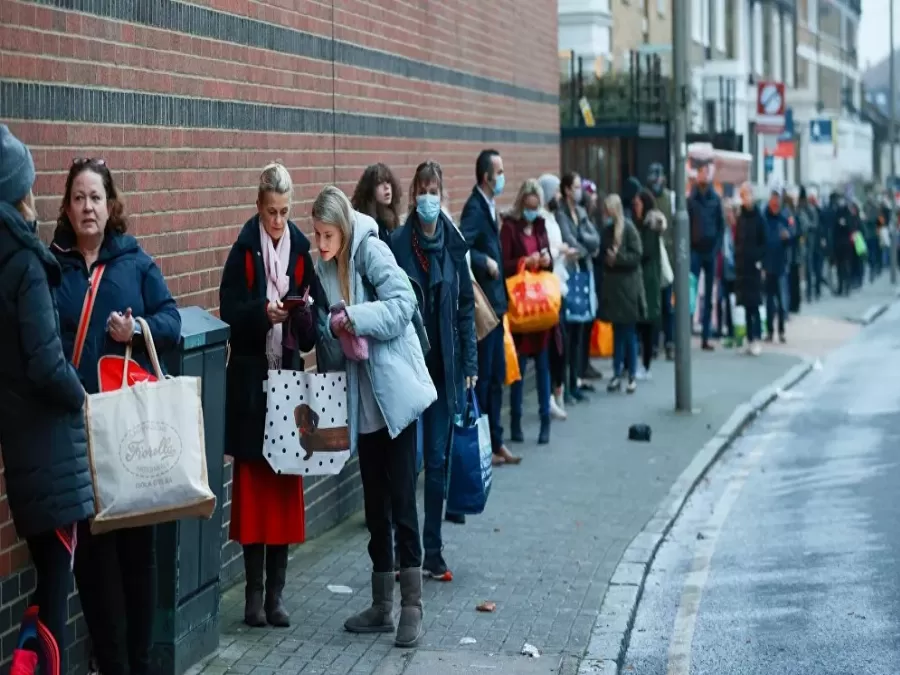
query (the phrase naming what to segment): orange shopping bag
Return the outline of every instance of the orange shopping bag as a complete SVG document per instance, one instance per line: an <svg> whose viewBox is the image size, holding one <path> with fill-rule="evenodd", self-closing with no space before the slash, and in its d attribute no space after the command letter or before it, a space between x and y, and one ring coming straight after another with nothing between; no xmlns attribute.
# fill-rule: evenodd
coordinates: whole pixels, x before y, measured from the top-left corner
<svg viewBox="0 0 900 675"><path fill-rule="evenodd" d="M517 273L506 280L509 301L508 314L510 331L515 334L533 333L548 330L558 323L561 305L561 289L559 279L554 273L547 271L534 272L526 269L523 259L519 265Z"/></svg>
<svg viewBox="0 0 900 675"><path fill-rule="evenodd" d="M519 367L517 354L511 331L510 330L509 321L506 314L503 318L504 332L504 343L506 366L506 376L505 385L510 385L521 380L521 373Z"/></svg>
<svg viewBox="0 0 900 675"><path fill-rule="evenodd" d="M613 356L613 333L611 324L607 322L595 321L592 330L590 340L590 356L593 358L608 358Z"/></svg>

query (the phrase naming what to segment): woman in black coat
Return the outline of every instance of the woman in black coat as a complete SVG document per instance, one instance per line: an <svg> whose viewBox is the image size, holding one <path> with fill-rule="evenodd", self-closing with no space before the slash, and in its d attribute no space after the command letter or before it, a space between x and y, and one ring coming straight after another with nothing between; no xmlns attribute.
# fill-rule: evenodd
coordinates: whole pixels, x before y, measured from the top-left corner
<svg viewBox="0 0 900 675"><path fill-rule="evenodd" d="M759 308L761 301L762 281L761 277L762 263L766 249L766 224L760 210L754 202L751 185L745 184L740 188L741 206L737 221L734 253L735 269L735 291L737 304L745 308L748 345L748 352L757 356L760 352L761 326Z"/></svg>
<svg viewBox="0 0 900 675"><path fill-rule="evenodd" d="M87 458L87 441L82 410L86 394L73 367L67 361L60 338L56 304L51 289L60 284L60 266L35 234L36 218L31 188L36 172L28 149L0 124L0 435L8 500L18 535L26 540L38 579L32 606L26 612L10 672L32 672L41 660L41 672L56 675L66 672L65 641L69 589L77 523L94 515L93 492Z"/></svg>
<svg viewBox="0 0 900 675"><path fill-rule="evenodd" d="M302 296L308 291L315 304L324 303L310 254L310 242L288 218L293 190L290 174L281 164L271 164L261 172L256 214L244 225L225 263L220 289L220 315L231 327L231 351L226 374L226 454L235 459L234 470L230 538L242 544L246 581L245 622L251 626L289 627L291 621L282 601L289 545L305 541L305 527L302 477L275 474L262 455L266 410L266 394L262 388L270 369L303 370L302 352L314 349L318 333L310 308L286 309L281 301L288 296Z"/></svg>

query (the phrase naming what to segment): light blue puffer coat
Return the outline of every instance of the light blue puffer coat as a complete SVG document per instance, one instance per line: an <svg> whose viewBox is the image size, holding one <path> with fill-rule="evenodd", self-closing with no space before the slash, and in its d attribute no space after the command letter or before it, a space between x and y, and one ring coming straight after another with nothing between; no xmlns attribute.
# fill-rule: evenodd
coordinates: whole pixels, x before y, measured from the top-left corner
<svg viewBox="0 0 900 675"><path fill-rule="evenodd" d="M416 297L406 274L398 265L388 246L379 239L377 224L371 217L354 211L353 237L349 266L351 275L350 294L347 311L358 335L369 337L369 360L362 362L347 361L338 342L331 332L329 322L329 307L341 299L336 260L317 262L317 273L330 306L318 308L319 336L316 352L319 372L346 371L347 377L351 453L355 454L357 449L359 409L359 367L367 367L375 397L391 437L395 438L409 425L416 422L421 415L438 397L426 367L422 350L412 319L417 307Z"/></svg>

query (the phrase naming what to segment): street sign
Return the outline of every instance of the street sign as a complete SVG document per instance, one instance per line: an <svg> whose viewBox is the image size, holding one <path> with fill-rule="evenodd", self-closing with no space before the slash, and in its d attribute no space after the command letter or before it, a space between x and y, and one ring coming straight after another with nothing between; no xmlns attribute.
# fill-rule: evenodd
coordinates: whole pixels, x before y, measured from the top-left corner
<svg viewBox="0 0 900 675"><path fill-rule="evenodd" d="M770 154L766 154L764 160L764 171L766 175L772 173L774 169L774 156Z"/></svg>
<svg viewBox="0 0 900 675"><path fill-rule="evenodd" d="M831 119L826 118L810 119L810 142L813 144L831 144L833 141L833 124Z"/></svg>
<svg viewBox="0 0 900 675"><path fill-rule="evenodd" d="M783 82L764 81L757 84L757 98L756 115L757 133L764 134L779 135L784 131L786 110L785 87Z"/></svg>

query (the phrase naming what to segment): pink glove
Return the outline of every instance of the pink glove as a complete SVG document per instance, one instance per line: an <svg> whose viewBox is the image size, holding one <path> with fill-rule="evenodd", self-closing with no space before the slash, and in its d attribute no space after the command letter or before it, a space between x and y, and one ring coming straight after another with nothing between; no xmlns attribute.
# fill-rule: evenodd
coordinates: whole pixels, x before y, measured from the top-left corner
<svg viewBox="0 0 900 675"><path fill-rule="evenodd" d="M332 331L337 337L339 341L343 352L346 358L353 361L363 361L368 359L369 354L367 338L351 334L342 327L347 320L348 316L345 308L332 310L330 318L330 326Z"/></svg>

